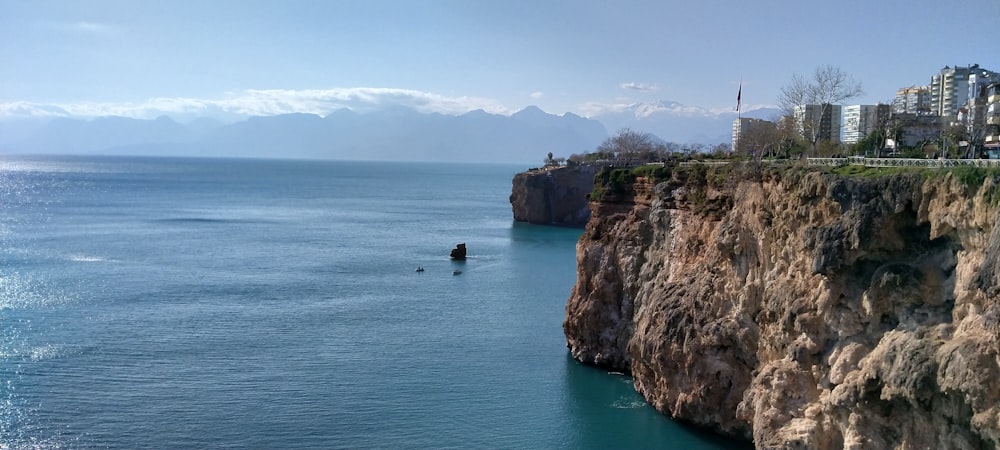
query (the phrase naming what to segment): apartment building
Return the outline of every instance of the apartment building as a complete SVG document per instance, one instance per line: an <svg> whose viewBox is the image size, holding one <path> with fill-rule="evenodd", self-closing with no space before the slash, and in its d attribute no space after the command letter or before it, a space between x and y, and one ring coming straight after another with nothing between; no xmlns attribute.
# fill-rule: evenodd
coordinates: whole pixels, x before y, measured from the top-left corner
<svg viewBox="0 0 1000 450"><path fill-rule="evenodd" d="M850 105L842 107L842 117L843 129L841 141L846 144L855 144L866 137L888 121L890 114L890 106L885 104L879 104L877 105Z"/></svg>
<svg viewBox="0 0 1000 450"><path fill-rule="evenodd" d="M903 114L905 113L917 115L926 115L931 113L931 95L929 86L912 86L907 88L903 88L897 91L892 107L892 112L896 114Z"/></svg>
<svg viewBox="0 0 1000 450"><path fill-rule="evenodd" d="M809 142L829 141L835 143L840 143L841 127L841 106L828 104L810 104L796 106L793 112L796 128L799 134Z"/></svg>
<svg viewBox="0 0 1000 450"><path fill-rule="evenodd" d="M932 76L930 86L931 113L940 116L955 116L959 113L959 109L965 106L976 94L981 87L1000 80L1000 75L994 72L980 68L978 64L965 67L952 67L946 66L936 75Z"/></svg>
<svg viewBox="0 0 1000 450"><path fill-rule="evenodd" d="M987 104L985 116L985 125L984 148L991 159L1000 159L1000 82L989 84L986 88L986 94Z"/></svg>

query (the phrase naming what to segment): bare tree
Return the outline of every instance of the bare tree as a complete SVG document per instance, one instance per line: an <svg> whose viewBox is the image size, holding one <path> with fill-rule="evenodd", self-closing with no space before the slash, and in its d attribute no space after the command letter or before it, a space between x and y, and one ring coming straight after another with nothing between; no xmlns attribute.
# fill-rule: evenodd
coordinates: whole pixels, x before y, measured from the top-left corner
<svg viewBox="0 0 1000 450"><path fill-rule="evenodd" d="M744 119L741 128L737 144L738 148L734 149L735 153L743 155L752 155L758 158L766 156L767 153L774 151L779 139L777 124L771 121L752 119Z"/></svg>
<svg viewBox="0 0 1000 450"><path fill-rule="evenodd" d="M797 132L793 116L785 115L777 120L777 134L778 142L776 151L781 157L790 158L793 149L799 141L800 137Z"/></svg>
<svg viewBox="0 0 1000 450"><path fill-rule="evenodd" d="M892 111L891 105L888 114L876 114L873 130L864 140L866 145L861 147L856 146L856 150L863 152L866 155L870 153L879 156L882 151L888 147L891 140L893 148L898 148L904 122L903 118L905 114L900 114ZM892 105L892 100L880 102L879 104Z"/></svg>
<svg viewBox="0 0 1000 450"><path fill-rule="evenodd" d="M649 134L635 131L625 128L618 131L617 135L608 138L597 148L597 152L611 155L612 161L617 165L631 165L640 161L645 156L655 153L657 148Z"/></svg>
<svg viewBox="0 0 1000 450"><path fill-rule="evenodd" d="M864 91L861 84L839 68L829 65L817 67L811 79L802 76L798 74L793 74L791 81L781 89L778 99L778 104L786 114L795 117L797 106L804 109L798 113L799 130L802 135L811 145L814 150L818 141L823 136L820 132L823 121L829 120L833 112L833 105L839 105L850 99L863 95ZM819 105L820 112L812 114L806 114L805 105Z"/></svg>
<svg viewBox="0 0 1000 450"><path fill-rule="evenodd" d="M785 115L794 117L795 107L813 102L812 94L813 88L810 82L800 75L795 73L789 83L781 88L778 99L778 104L782 111Z"/></svg>
<svg viewBox="0 0 1000 450"><path fill-rule="evenodd" d="M812 79L808 79L799 74L793 74L791 81L787 85L782 87L778 100L779 105L787 116L793 114L796 106L811 104L825 104L836 105L864 94L863 85L837 67L827 65L817 67Z"/></svg>

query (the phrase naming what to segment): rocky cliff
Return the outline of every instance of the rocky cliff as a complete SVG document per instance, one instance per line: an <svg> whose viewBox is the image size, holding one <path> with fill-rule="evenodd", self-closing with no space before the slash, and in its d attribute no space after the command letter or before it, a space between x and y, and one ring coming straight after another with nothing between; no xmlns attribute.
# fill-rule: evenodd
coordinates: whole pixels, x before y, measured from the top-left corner
<svg viewBox="0 0 1000 450"><path fill-rule="evenodd" d="M667 181L654 184L640 177L624 192L590 204L594 214L577 246L578 278L568 303L564 328L572 355L580 361L633 374L635 388L658 410L674 418L725 434L753 440L758 448L847 449L986 449L1000 447L1000 229L993 176L959 178L953 173L913 173L871 178L846 177L804 168L696 167L674 171Z"/></svg>
<svg viewBox="0 0 1000 450"><path fill-rule="evenodd" d="M512 181L512 192L510 200L515 220L536 224L581 227L585 226L590 217L587 195L591 192L594 186L594 176L597 169L593 166L585 165L537 169L515 175Z"/></svg>

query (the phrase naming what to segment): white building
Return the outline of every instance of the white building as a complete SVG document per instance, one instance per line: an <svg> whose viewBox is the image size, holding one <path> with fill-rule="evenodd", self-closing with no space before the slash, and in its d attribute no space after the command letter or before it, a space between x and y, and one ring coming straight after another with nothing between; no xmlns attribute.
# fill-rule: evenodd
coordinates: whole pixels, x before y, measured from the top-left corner
<svg viewBox="0 0 1000 450"><path fill-rule="evenodd" d="M850 105L842 107L842 116L843 130L841 139L844 144L855 144L875 131L883 124L887 122L889 115L889 105L881 104L877 105Z"/></svg>
<svg viewBox="0 0 1000 450"><path fill-rule="evenodd" d="M985 92L988 86L992 85L994 83L1000 82L1000 73L982 69L970 71L968 79L968 99L974 99L980 97L985 97Z"/></svg>
<svg viewBox="0 0 1000 450"><path fill-rule="evenodd" d="M833 143L839 143L841 131L841 106L828 104L811 104L809 105L799 105L794 108L794 118L797 131L803 138L810 142L829 141Z"/></svg>
<svg viewBox="0 0 1000 450"><path fill-rule="evenodd" d="M905 113L919 115L925 115L931 113L931 99L930 88L927 86L912 86L907 88L903 88L897 91L896 96L893 102L893 113L900 114Z"/></svg>
<svg viewBox="0 0 1000 450"><path fill-rule="evenodd" d="M986 126L984 140L984 147L990 157L995 159L1000 157L1000 82L987 86L986 91L988 104L985 118Z"/></svg>
<svg viewBox="0 0 1000 450"><path fill-rule="evenodd" d="M936 75L932 76L930 85L931 105L931 113L940 116L956 116L961 108L965 106L971 98L975 98L981 88L996 80L1000 80L1000 75L994 72L980 68L978 64L965 67L953 67L946 66Z"/></svg>

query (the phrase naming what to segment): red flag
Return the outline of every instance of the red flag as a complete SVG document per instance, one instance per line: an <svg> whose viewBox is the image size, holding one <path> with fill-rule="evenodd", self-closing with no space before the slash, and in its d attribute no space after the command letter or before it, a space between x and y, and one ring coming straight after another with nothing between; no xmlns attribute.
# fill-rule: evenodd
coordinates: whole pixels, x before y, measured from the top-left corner
<svg viewBox="0 0 1000 450"><path fill-rule="evenodd" d="M740 81L739 89L737 97L737 105L736 110L738 111L740 110L741 102L741 98L742 84Z"/></svg>

